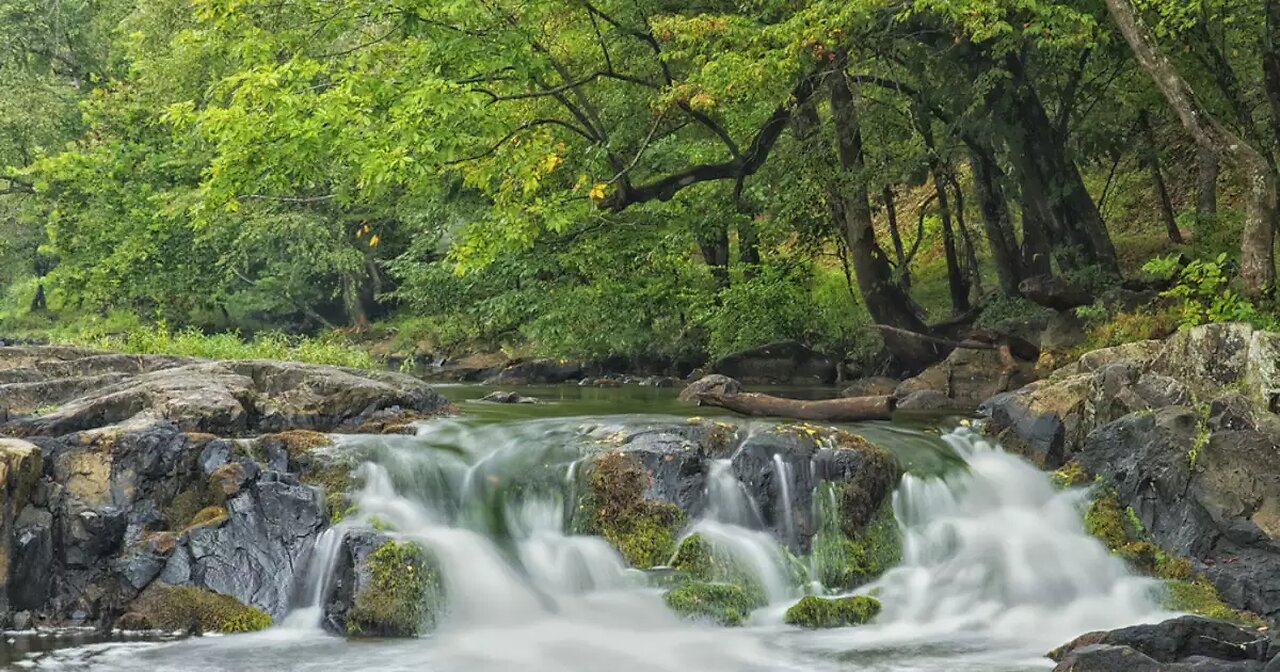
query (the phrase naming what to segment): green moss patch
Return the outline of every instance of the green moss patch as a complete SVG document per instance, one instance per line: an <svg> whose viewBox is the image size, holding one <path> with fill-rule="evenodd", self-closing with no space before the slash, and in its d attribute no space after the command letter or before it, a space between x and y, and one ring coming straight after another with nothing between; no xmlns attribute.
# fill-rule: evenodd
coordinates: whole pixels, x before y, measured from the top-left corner
<svg viewBox="0 0 1280 672"><path fill-rule="evenodd" d="M1151 540L1132 509L1121 505L1113 492L1102 492L1093 499L1085 515L1085 527L1087 532L1101 541L1109 550L1123 558L1138 572L1163 580L1165 588L1165 607L1171 610L1190 613L1230 621L1249 626L1260 626L1264 623L1257 615L1228 606L1212 583L1204 575L1196 576L1189 560L1167 553Z"/></svg>
<svg viewBox="0 0 1280 672"><path fill-rule="evenodd" d="M650 485L651 476L635 456L614 452L602 456L593 463L590 479L590 496L580 506L591 510L590 531L600 535L616 548L632 567L647 569L667 562L675 552L678 532L684 524L684 513L676 506L668 502L643 499L643 494Z"/></svg>
<svg viewBox="0 0 1280 672"><path fill-rule="evenodd" d="M818 492L818 517L819 529L812 542L810 562L814 576L827 590L839 592L850 590L873 580L901 560L901 535L888 496L881 503L879 509L867 524L854 530L852 538L848 535L842 512L845 484L823 483Z"/></svg>
<svg viewBox="0 0 1280 672"><path fill-rule="evenodd" d="M681 541L669 565L679 573L680 580L701 583L728 584L736 585L744 590L752 608L762 607L768 602L764 587L753 573L738 562L733 556L699 534L692 534ZM799 577L795 584L803 583L803 577Z"/></svg>
<svg viewBox="0 0 1280 672"><path fill-rule="evenodd" d="M753 607L753 601L746 591L740 586L725 583L691 582L669 591L664 596L666 603L677 613L686 618L711 621L726 626L735 626L743 624L748 617Z"/></svg>
<svg viewBox="0 0 1280 672"><path fill-rule="evenodd" d="M183 534L193 529L204 527L216 527L228 519L228 512L223 506L211 506L203 509L195 514L189 524L183 531Z"/></svg>
<svg viewBox="0 0 1280 672"><path fill-rule="evenodd" d="M881 607L879 600L866 596L856 596L836 598L824 598L816 596L806 596L786 611L785 618L786 623L808 628L827 628L853 626L867 623L880 613Z"/></svg>
<svg viewBox="0 0 1280 672"><path fill-rule="evenodd" d="M134 602L125 620L131 624L169 631L222 632L233 633L257 631L272 626L272 620L268 614L256 608L244 604L232 596L215 593L200 588L153 584Z"/></svg>
<svg viewBox="0 0 1280 672"><path fill-rule="evenodd" d="M370 554L366 560L369 580L355 596L352 607L347 615L346 628L350 636L413 637L434 628L436 616L443 603L443 592L438 570L432 558L419 546L411 542L389 541Z"/></svg>

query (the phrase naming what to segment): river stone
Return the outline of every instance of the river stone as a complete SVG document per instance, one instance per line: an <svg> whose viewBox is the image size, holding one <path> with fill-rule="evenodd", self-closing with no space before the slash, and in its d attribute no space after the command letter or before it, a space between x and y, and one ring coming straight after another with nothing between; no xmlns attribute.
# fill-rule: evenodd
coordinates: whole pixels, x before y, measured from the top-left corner
<svg viewBox="0 0 1280 672"><path fill-rule="evenodd" d="M697 402L700 395L707 394L734 395L742 392L743 388L740 382L727 376L719 374L712 374L701 377L684 388L678 396L679 400L685 402Z"/></svg>
<svg viewBox="0 0 1280 672"><path fill-rule="evenodd" d="M582 378L587 372L581 363L549 359L534 359L532 360L511 362L498 372L483 381L484 385L514 385L557 384Z"/></svg>
<svg viewBox="0 0 1280 672"><path fill-rule="evenodd" d="M1088 633L1051 652L1050 657L1061 664L1055 669L1077 672L1120 672L1133 669L1166 671L1185 670L1261 671L1267 661L1275 657L1267 635L1224 622L1197 616L1185 616L1154 624L1143 624L1114 630Z"/></svg>
<svg viewBox="0 0 1280 672"><path fill-rule="evenodd" d="M333 634L344 636L348 635L347 616L353 606L355 597L370 580L367 561L370 554L393 539L385 533L367 529L354 529L344 531L327 584L329 594L322 596L322 626Z"/></svg>
<svg viewBox="0 0 1280 672"><path fill-rule="evenodd" d="M486 395L477 400L483 402L505 404L531 404L540 403L537 398L525 396L513 391L496 391Z"/></svg>
<svg viewBox="0 0 1280 672"><path fill-rule="evenodd" d="M266 472L251 487L226 503L228 519L219 526L198 528L189 533L187 543L191 552L191 581L194 585L232 596L279 619L288 611L291 590L297 573L306 570L305 560L316 537L327 522L323 514L323 505L317 490L274 472Z"/></svg>
<svg viewBox="0 0 1280 672"><path fill-rule="evenodd" d="M700 420L683 424L663 425L623 429L614 439L620 450L637 456L651 476L650 486L643 495L647 499L663 500L675 504L692 516L703 511L708 460L728 458L742 438L736 425Z"/></svg>

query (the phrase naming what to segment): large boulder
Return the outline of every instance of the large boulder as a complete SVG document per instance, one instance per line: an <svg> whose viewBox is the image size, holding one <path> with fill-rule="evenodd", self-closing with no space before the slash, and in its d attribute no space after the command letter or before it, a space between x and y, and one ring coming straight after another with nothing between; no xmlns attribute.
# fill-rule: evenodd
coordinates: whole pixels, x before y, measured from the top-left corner
<svg viewBox="0 0 1280 672"><path fill-rule="evenodd" d="M679 400L686 402L697 402L700 396L707 394L729 395L738 394L743 391L742 384L737 380L721 374L711 374L699 378L684 388L678 396Z"/></svg>
<svg viewBox="0 0 1280 672"><path fill-rule="evenodd" d="M532 360L516 361L508 364L495 374L485 379L483 383L487 385L516 385L557 384L582 378L587 374L587 370L581 363L569 361L548 359L534 359Z"/></svg>
<svg viewBox="0 0 1280 672"><path fill-rule="evenodd" d="M1058 276L1040 275L1027 278L1021 281L1018 288L1020 294L1025 298L1037 304L1056 310L1063 311L1090 304L1094 301L1094 296L1086 289Z"/></svg>
<svg viewBox="0 0 1280 672"><path fill-rule="evenodd" d="M1200 671L1243 672L1261 672L1275 653L1266 634L1211 619L1193 616L1186 616L1155 624L1145 624L1113 630L1088 633L1051 652L1049 656L1060 664L1054 669L1063 672L1131 672L1135 670L1148 670L1152 672Z"/></svg>
<svg viewBox="0 0 1280 672"><path fill-rule="evenodd" d="M422 381L402 374L264 360L222 362L202 361L137 373L115 372L111 380L93 379L93 386L81 396L64 400L46 412L11 420L5 428L11 434L56 436L123 422L137 416L175 422L183 429L227 436L302 428L327 431L348 427L377 412L398 408L407 413L428 414L444 411L448 402ZM9 403L27 393L28 384L0 385L0 405L9 404L11 412L24 406Z"/></svg>
<svg viewBox="0 0 1280 672"><path fill-rule="evenodd" d="M429 553L413 542L396 540L387 534L371 530L355 529L344 532L332 573L327 583L329 594L323 597L323 626L335 634L360 637L409 637L425 633L434 627L445 598L438 569Z"/></svg>
<svg viewBox="0 0 1280 672"><path fill-rule="evenodd" d="M710 368L713 372L731 377L749 384L829 384L835 381L837 376L837 361L802 344L792 341L781 341L730 354L715 361Z"/></svg>
<svg viewBox="0 0 1280 672"><path fill-rule="evenodd" d="M1026 385L1034 380L1034 362L1005 355L1000 348L990 343L963 342L941 362L930 367L915 377L905 380L896 388L894 396L902 400L917 392L928 390L942 394L951 401L950 408L970 410L977 408L983 401L999 393Z"/></svg>

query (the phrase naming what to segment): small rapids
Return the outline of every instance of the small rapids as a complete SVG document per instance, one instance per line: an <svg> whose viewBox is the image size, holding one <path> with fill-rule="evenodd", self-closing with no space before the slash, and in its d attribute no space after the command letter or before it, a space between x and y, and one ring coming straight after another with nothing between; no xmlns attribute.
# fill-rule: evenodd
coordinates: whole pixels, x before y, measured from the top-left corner
<svg viewBox="0 0 1280 672"><path fill-rule="evenodd" d="M258 634L156 643L106 643L41 654L21 664L39 669L284 671L297 670L472 672L687 672L822 671L1019 672L1050 668L1042 652L1083 632L1161 618L1152 581L1137 577L1082 530L1082 491L1060 491L1038 470L964 428L945 434L936 448L952 453L961 467L940 476L907 475L893 497L894 512L902 535L902 562L856 592L875 594L884 607L871 625L820 631L799 630L781 623L785 609L815 584L803 578L806 559L794 557L799 522L792 465L774 457L775 510L762 510L726 459L707 461L704 507L687 529L748 570L771 604L755 611L745 628L724 628L682 620L671 611L643 572L629 568L615 549L600 537L574 533L581 528L579 497L587 486L584 460L619 423L651 424L653 417L593 416L481 423L471 419L440 419L422 425L418 436L341 436L336 449L359 458L355 513L319 537L292 611L278 626ZM449 607L432 634L408 640L350 641L324 633L322 609L347 530L371 527L424 546L439 563ZM779 539L765 523L780 520Z"/></svg>

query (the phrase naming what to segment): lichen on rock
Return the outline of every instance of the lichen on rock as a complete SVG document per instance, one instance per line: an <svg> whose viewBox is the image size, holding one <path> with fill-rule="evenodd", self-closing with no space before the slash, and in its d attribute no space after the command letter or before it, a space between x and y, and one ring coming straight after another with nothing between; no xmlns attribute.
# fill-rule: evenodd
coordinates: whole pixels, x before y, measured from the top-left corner
<svg viewBox="0 0 1280 672"><path fill-rule="evenodd" d="M852 626L865 624L878 615L881 609L881 603L873 597L859 595L836 598L825 598L811 595L803 598L787 610L784 619L786 623L808 628L828 628Z"/></svg>

